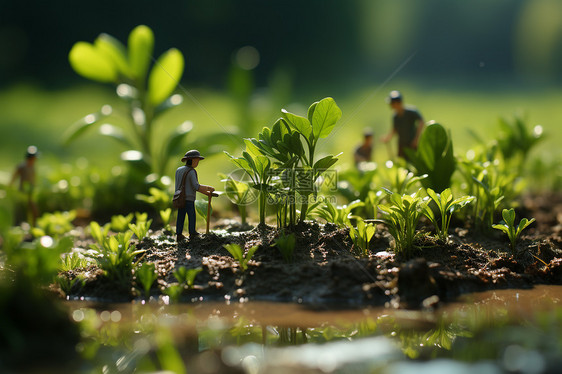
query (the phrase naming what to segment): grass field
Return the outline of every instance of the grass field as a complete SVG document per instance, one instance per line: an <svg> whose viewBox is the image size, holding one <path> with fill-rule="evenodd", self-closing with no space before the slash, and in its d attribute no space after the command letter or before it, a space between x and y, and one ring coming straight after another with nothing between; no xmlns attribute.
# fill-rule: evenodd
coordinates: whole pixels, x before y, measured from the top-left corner
<svg viewBox="0 0 562 374"><path fill-rule="evenodd" d="M351 162L352 148L360 142L363 129L371 126L377 140L389 130L391 113L384 100L390 89L398 88L404 93L406 103L417 106L426 121L435 120L451 130L456 154L463 154L475 143L466 129L472 129L482 136L494 136L499 116L509 118L516 114L524 116L530 126L541 124L548 138L536 152L535 156L553 159L560 158L559 142L562 138L562 111L558 105L562 100L562 89L552 88L517 89L495 86L489 89L473 89L430 87L410 83L392 82L391 86L359 90L353 95L339 97L337 92L326 92L323 96L333 96L343 112L343 116L332 135L319 145L321 153L343 153L340 166ZM68 126L88 113L95 112L104 104L108 103L114 106L114 113L125 109L109 88L96 85L82 86L60 90L48 91L35 86L22 84L0 91L0 126L1 132L0 163L1 179L5 181L16 163L20 161L27 145L36 144L42 152L40 167L44 171L60 162L67 163L84 157L91 163L109 170L119 162L119 154L125 150L122 146L98 134L93 128L76 142L66 147L61 146L62 135ZM249 122L240 118L240 111L235 102L224 93L203 89L192 89L181 105L165 114L156 125L155 137L163 136L185 120L193 121L194 127L185 144L185 149L198 148L197 138L212 132L224 132L231 133L229 150L238 156L243 146L241 135L235 135L237 125ZM280 109L285 106L295 113L304 115L309 104L323 97L314 97L300 103L270 103L265 95L256 95L250 106L252 130L241 131L243 136L255 136L261 127L271 125L280 115ZM218 172L226 173L233 168L225 156L219 153L207 159L200 169L200 180L210 184L219 185ZM375 145L375 161L383 162L388 156L387 147L377 141ZM129 126L123 116L113 115L107 122ZM170 173L180 164L178 154L178 163L170 166Z"/></svg>

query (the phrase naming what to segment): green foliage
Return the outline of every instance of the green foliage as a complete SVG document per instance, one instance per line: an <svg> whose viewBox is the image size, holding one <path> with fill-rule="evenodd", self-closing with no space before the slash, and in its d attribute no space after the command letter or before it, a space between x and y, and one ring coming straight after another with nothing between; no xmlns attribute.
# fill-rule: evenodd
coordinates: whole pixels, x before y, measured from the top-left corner
<svg viewBox="0 0 562 374"><path fill-rule="evenodd" d="M502 191L502 186L501 179L493 175L490 175L485 169L477 177L473 177L473 180L476 184L476 203L474 207L475 228L486 231L492 228L495 213L501 203L505 197Z"/></svg>
<svg viewBox="0 0 562 374"><path fill-rule="evenodd" d="M71 271L75 269L84 268L89 265L89 261L82 255L76 252L72 252L63 255L61 259L61 263L59 269L59 270L64 272Z"/></svg>
<svg viewBox="0 0 562 374"><path fill-rule="evenodd" d="M248 174L252 181L252 187L259 191L259 204L260 224L265 224L266 208L267 199L269 192L272 175L271 170L271 162L267 157L262 155L257 147L250 142L246 141L246 151L243 152L241 157L236 158L225 152L232 162L242 169Z"/></svg>
<svg viewBox="0 0 562 374"><path fill-rule="evenodd" d="M370 242L376 231L376 227L371 223L366 224L363 219L357 219L357 228L353 227L350 223L349 228L349 234L354 244L355 249L359 251L356 251L363 256L368 256L369 252Z"/></svg>
<svg viewBox="0 0 562 374"><path fill-rule="evenodd" d="M131 161L132 167L145 172L150 171L159 175L164 175L170 158L180 152L181 143L192 128L191 122L184 122L164 138L161 144L153 144L153 134L154 120L167 110L182 103L182 96L173 94L181 79L184 69L184 57L179 50L172 48L164 52L151 66L154 49L154 35L149 27L140 24L129 33L128 48L112 36L105 34L100 34L93 44L81 41L74 45L69 54L70 65L79 74L86 78L104 83L111 83L117 85L117 95L130 107L125 112L130 121L132 131L124 131L120 128L105 122L100 128L100 133L119 142L136 153L123 153L123 159ZM99 123L112 113L111 107L106 105L97 113L89 114L69 128L65 135L65 142L69 143L81 135L89 128Z"/></svg>
<svg viewBox="0 0 562 374"><path fill-rule="evenodd" d="M16 269L29 279L41 285L45 285L52 281L59 270L61 263L61 255L70 251L74 243L72 238L68 237L63 237L59 239L54 239L48 236L44 236L31 242L21 242L22 236L16 231L11 231L4 237L3 250L6 255L6 263Z"/></svg>
<svg viewBox="0 0 562 374"><path fill-rule="evenodd" d="M205 220L206 223L208 219L210 218L208 216L207 218L208 208L208 200L198 199L194 202L196 213L199 215ZM211 208L211 215L212 213L212 206Z"/></svg>
<svg viewBox="0 0 562 374"><path fill-rule="evenodd" d="M515 254L515 245L522 231L532 223L536 220L533 218L529 220L526 218L521 219L518 225L515 225L515 212L513 208L510 209L503 209L502 213L503 221L499 224L494 224L492 228L500 230L507 234L510 241L512 253Z"/></svg>
<svg viewBox="0 0 562 374"><path fill-rule="evenodd" d="M442 241L447 242L448 240L448 232L451 219L454 212L462 208L474 200L475 198L471 196L464 196L454 199L450 188L445 189L439 194L434 191L429 187L426 192L436 206L441 217L436 217L430 205L426 205L424 213L431 221L435 228L438 236Z"/></svg>
<svg viewBox="0 0 562 374"><path fill-rule="evenodd" d="M55 281L59 286L62 292L66 295L70 295L74 289L83 287L85 283L85 279L81 276L78 276L72 279L71 279L65 275L58 275L55 279Z"/></svg>
<svg viewBox="0 0 562 374"><path fill-rule="evenodd" d="M395 240L395 252L407 258L412 257L414 246L414 241L418 236L417 225L421 216L425 210L427 203L423 198L419 196L421 189L411 195L402 195L386 190L390 195L390 205L379 205L379 210L383 213L383 218L374 222L385 224Z"/></svg>
<svg viewBox="0 0 562 374"><path fill-rule="evenodd" d="M198 274L202 271L202 268L193 268L189 269L183 266L179 266L173 273L174 277L176 278L180 285L184 285L189 289L193 288L195 279Z"/></svg>
<svg viewBox="0 0 562 374"><path fill-rule="evenodd" d="M94 244L90 246L94 253L88 255L94 259L99 267L104 271L104 275L110 280L120 283L129 281L131 277L133 269L135 265L133 262L135 256L145 251L136 249L136 245L132 244L130 240L134 234L130 231L105 238L100 244Z"/></svg>
<svg viewBox="0 0 562 374"><path fill-rule="evenodd" d="M238 263L242 271L246 271L248 267L248 263L252 258L259 246L253 246L248 249L246 253L244 253L243 249L237 244L234 243L224 244L223 246L233 257Z"/></svg>
<svg viewBox="0 0 562 374"><path fill-rule="evenodd" d="M147 203L153 207L156 211L164 210L170 206L171 196L166 190L154 187L149 188L149 195L141 194L136 194L136 199Z"/></svg>
<svg viewBox="0 0 562 374"><path fill-rule="evenodd" d="M135 269L135 274L137 282L142 286L144 293L145 298L149 298L152 285L158 277L155 267L155 263L149 263L145 262L140 266Z"/></svg>
<svg viewBox="0 0 562 374"><path fill-rule="evenodd" d="M129 229L133 232L139 241L142 241L146 236L149 230L152 223L152 219L151 219L147 221L141 221L134 224L129 223L128 225Z"/></svg>
<svg viewBox="0 0 562 374"><path fill-rule="evenodd" d="M109 223L105 224L102 228L96 221L91 221L89 226L90 230L90 234L98 244L103 244L107 239L110 227Z"/></svg>
<svg viewBox="0 0 562 374"><path fill-rule="evenodd" d="M410 162L414 165L419 175L427 174L427 178L421 181L424 187L440 192L451 186L451 178L456 168L456 160L453 151L453 147L452 140L448 131L441 125L437 123L432 123L423 131L420 137L418 147L416 151L407 149L405 150Z"/></svg>
<svg viewBox="0 0 562 374"><path fill-rule="evenodd" d="M288 235L282 235L275 241L274 245L281 253L285 262L289 263L292 262L294 250L295 249L296 239L295 235L292 233Z"/></svg>
<svg viewBox="0 0 562 374"><path fill-rule="evenodd" d="M535 147L540 141L544 139L544 134L541 126L535 126L532 132L528 130L525 120L517 116L512 121L502 118L499 121L499 125L500 131L497 137L498 148L506 162L513 159L517 164L520 171L521 171L531 149Z"/></svg>
<svg viewBox="0 0 562 374"><path fill-rule="evenodd" d="M57 238L71 231L75 226L71 223L76 217L76 213L75 209L70 211L63 212L45 213L37 219L37 226L32 229L32 233L34 237L46 236L50 236Z"/></svg>
<svg viewBox="0 0 562 374"><path fill-rule="evenodd" d="M133 213L131 213L125 216L121 215L115 215L111 217L111 221L110 228L115 232L124 232L128 230L129 226L130 222L131 223L134 216Z"/></svg>
<svg viewBox="0 0 562 374"><path fill-rule="evenodd" d="M173 284L166 287L161 290L165 294L169 296L170 300L174 302L178 302L184 290L184 286L182 285L177 284Z"/></svg>
<svg viewBox="0 0 562 374"><path fill-rule="evenodd" d="M166 229L170 230L170 224L172 212L172 209L170 208L166 208L168 209L161 210L160 209L159 214Z"/></svg>
<svg viewBox="0 0 562 374"><path fill-rule="evenodd" d="M340 206L336 206L331 203L328 199L322 199L323 203L319 205L313 210L312 214L325 220L326 222L335 224L340 227L343 227L351 225L350 220L352 217L352 210L363 207L364 203L359 200L352 201L352 202L346 205Z"/></svg>
<svg viewBox="0 0 562 374"><path fill-rule="evenodd" d="M246 183L235 180L230 176L222 175L222 181L225 185L225 193L230 201L234 203L237 207L241 218L241 223L245 225L247 218L246 206L250 204L255 200L255 196L250 186Z"/></svg>
<svg viewBox="0 0 562 374"><path fill-rule="evenodd" d="M405 168L391 162L391 163L386 165L386 167L381 170L383 186L386 184L388 189L400 195L409 193L412 187L419 182L423 183L424 180L428 178L428 174L417 175Z"/></svg>

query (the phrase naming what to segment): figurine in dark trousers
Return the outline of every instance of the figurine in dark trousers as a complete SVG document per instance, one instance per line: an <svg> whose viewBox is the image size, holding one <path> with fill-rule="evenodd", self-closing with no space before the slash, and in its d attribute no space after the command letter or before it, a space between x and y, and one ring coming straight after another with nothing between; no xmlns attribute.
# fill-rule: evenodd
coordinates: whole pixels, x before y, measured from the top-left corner
<svg viewBox="0 0 562 374"><path fill-rule="evenodd" d="M422 131L425 125L422 116L415 107L409 106L405 106L403 103L403 97L399 91L391 91L387 101L392 109L393 111L393 126L391 131L381 139L383 143L388 143L396 133L398 136L398 156L406 159L406 155L404 151L405 148L417 149L419 138Z"/></svg>
<svg viewBox="0 0 562 374"><path fill-rule="evenodd" d="M19 183L19 191L24 192L27 196L27 215L31 225L35 227L35 222L39 215L39 211L37 206L33 199L33 194L36 181L35 164L38 153L37 147L33 146L29 146L26 151L25 160L19 164L13 174L10 185L13 185L18 179Z"/></svg>
<svg viewBox="0 0 562 374"><path fill-rule="evenodd" d="M188 230L190 239L198 235L196 228L196 215L195 208L196 192L202 193L208 196L216 189L213 187L199 184L196 170L195 169L198 165L200 160L205 158L196 150L189 150L181 160L187 164L178 168L175 174L175 189L178 190L185 173L187 173L185 180L185 192L186 202L185 207L178 209L176 227L177 239L178 243L186 238L182 236L186 213L188 218Z"/></svg>

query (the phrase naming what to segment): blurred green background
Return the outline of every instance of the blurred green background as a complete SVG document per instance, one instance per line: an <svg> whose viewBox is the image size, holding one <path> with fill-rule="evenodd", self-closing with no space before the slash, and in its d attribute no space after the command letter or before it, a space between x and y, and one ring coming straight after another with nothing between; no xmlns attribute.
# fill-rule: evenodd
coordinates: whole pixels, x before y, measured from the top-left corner
<svg viewBox="0 0 562 374"><path fill-rule="evenodd" d="M321 152L343 152L341 164L351 164L352 149L360 141L363 128L371 126L377 138L389 130L391 113L384 100L391 89L401 89L407 103L417 106L426 120L436 120L452 130L456 153L462 153L475 143L466 130L471 129L482 135L493 135L498 117L524 116L531 125L541 124L549 136L535 156L554 160L559 158L562 88L562 2L555 0L483 0L461 1L440 0L266 1L129 1L46 2L4 0L0 4L0 182L7 181L16 163L22 160L27 144L37 144L42 155L38 165L40 175L65 163L81 160L111 173L122 165L118 155L125 149L92 131L68 147L61 146L61 137L66 128L85 115L97 111L105 103L120 107L112 86L92 83L74 73L68 62L68 53L74 43L81 40L91 42L103 31L126 43L129 31L141 23L151 27L155 35L155 56L172 47L178 48L187 59L180 92L184 97L183 105L168 112L157 124L157 134L164 134L188 119L195 126L185 141L185 149L200 148L198 141L207 133L219 131L234 134L228 144L215 144L214 151L230 150L234 155L242 152L242 136L256 136L260 127L272 125L283 107L302 114L312 102L327 96L333 97L344 112L334 134L322 145ZM207 159L200 169L200 181L221 187L217 173L233 169L221 151ZM387 156L387 147L377 142L375 161L384 161ZM113 124L122 119L111 118Z"/></svg>

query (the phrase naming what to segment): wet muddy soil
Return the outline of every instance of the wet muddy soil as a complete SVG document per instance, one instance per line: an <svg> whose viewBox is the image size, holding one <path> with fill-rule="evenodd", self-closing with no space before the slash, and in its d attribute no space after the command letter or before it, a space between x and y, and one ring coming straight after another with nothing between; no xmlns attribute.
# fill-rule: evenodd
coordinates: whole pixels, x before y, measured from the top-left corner
<svg viewBox="0 0 562 374"><path fill-rule="evenodd" d="M382 225L377 225L377 232L371 243L369 257L358 256L347 230L328 224L309 222L302 223L290 230L296 235L296 245L292 261L286 262L274 244L282 233L272 226L242 227L234 222L224 221L216 222L213 230L191 241L176 243L172 233L163 231L152 232L150 236L137 244L137 249L145 250L142 260L155 263L158 273L158 279L151 288L151 295L156 298L165 295L162 290L177 282L172 272L179 267L203 268L195 279L193 288L184 290L179 300L187 302L194 300L263 300L304 303L315 306L346 307L371 305L410 308L430 308L441 302L451 301L460 295L471 292L507 288L530 288L538 284L562 284L562 194L543 194L523 198L517 213L517 223L521 217L536 218L536 222L524 231L517 245L515 254L511 253L507 237L500 231L484 234L458 223L450 229L450 239L448 243L439 242L431 236L431 225L419 227L427 232L417 243L418 248L413 259L398 258L392 251L392 238ZM92 267L67 273L70 279L80 274L86 277L85 285L73 288L71 298L89 297L106 301L123 301L141 297L135 286L134 276L133 287L113 284L104 278L101 270ZM223 246L229 243L236 243L247 250L254 245L258 247L245 272ZM87 240L77 244L85 249L88 244Z"/></svg>

